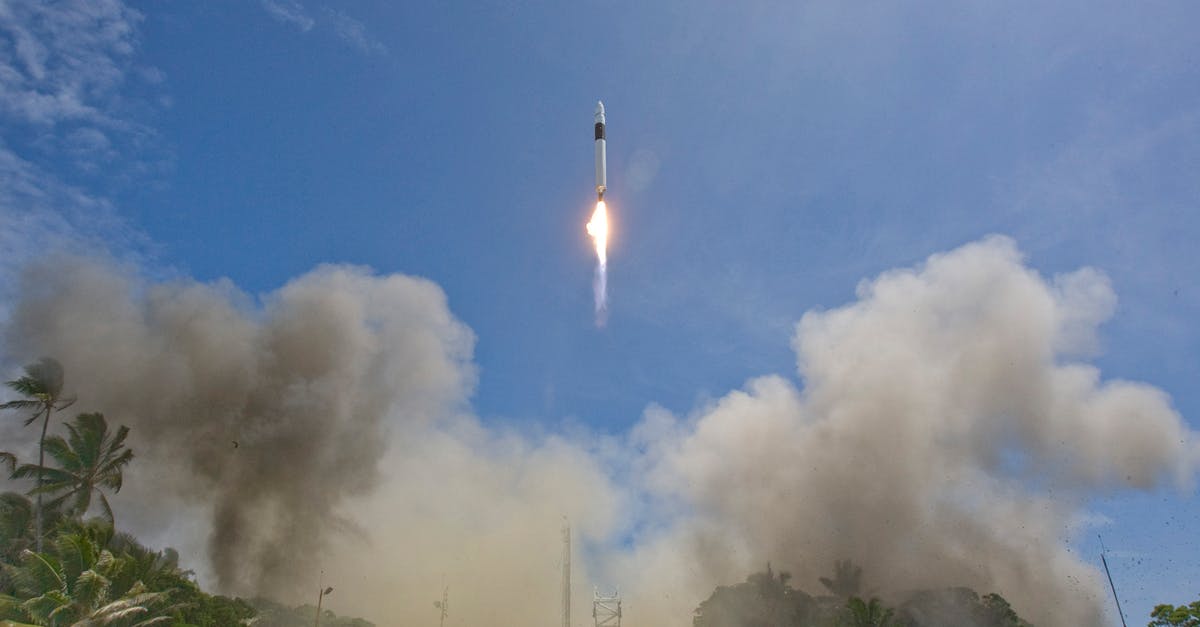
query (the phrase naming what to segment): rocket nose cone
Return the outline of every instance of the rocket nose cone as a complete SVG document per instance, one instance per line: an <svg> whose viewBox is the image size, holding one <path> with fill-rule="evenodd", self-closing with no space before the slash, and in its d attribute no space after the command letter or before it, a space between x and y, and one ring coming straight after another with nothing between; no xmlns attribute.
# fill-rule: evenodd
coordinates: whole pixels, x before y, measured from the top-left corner
<svg viewBox="0 0 1200 627"><path fill-rule="evenodd" d="M604 112L604 106L602 101L598 101L596 109L596 113L599 114L603 114Z"/></svg>
<svg viewBox="0 0 1200 627"><path fill-rule="evenodd" d="M602 101L598 101L597 106L595 112L595 121L598 123L605 123L605 110Z"/></svg>

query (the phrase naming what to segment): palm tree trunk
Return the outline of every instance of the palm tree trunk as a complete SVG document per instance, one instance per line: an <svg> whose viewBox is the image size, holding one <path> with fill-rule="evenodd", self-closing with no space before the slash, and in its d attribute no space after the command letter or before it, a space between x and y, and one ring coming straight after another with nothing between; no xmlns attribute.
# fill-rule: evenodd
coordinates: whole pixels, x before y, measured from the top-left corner
<svg viewBox="0 0 1200 627"><path fill-rule="evenodd" d="M41 490L43 483L44 453L44 442L48 427L48 423L52 409L49 405L46 409L41 436L39 443L39 466L37 480L37 488L38 488L35 511L35 536L36 549L38 553L43 552L43 523L42 502L43 496Z"/></svg>

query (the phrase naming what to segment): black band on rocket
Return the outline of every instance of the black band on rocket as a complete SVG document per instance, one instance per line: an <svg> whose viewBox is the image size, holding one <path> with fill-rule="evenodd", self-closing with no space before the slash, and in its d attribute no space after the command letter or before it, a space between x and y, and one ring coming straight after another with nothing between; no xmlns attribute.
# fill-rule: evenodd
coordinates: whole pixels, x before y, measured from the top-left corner
<svg viewBox="0 0 1200 627"><path fill-rule="evenodd" d="M595 123L595 140L606 139L605 134L605 125L602 123Z"/></svg>

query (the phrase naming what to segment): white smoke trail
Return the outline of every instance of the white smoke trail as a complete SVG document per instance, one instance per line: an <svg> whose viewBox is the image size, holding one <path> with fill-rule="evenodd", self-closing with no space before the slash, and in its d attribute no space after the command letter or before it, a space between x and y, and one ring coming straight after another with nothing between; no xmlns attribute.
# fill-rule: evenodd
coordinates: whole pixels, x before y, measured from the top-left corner
<svg viewBox="0 0 1200 627"><path fill-rule="evenodd" d="M604 327L607 317L607 270L605 261L600 261L597 265L594 281L594 293L596 320L597 326Z"/></svg>

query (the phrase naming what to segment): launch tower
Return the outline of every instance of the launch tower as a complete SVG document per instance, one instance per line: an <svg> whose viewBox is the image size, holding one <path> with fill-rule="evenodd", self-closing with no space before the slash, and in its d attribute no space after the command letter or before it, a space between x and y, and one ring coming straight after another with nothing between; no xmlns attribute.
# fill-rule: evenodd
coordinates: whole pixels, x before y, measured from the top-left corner
<svg viewBox="0 0 1200 627"><path fill-rule="evenodd" d="M593 615L595 623L595 627L620 627L622 614L620 597L619 592L614 592L613 596L602 596L597 589L594 593L593 610Z"/></svg>

